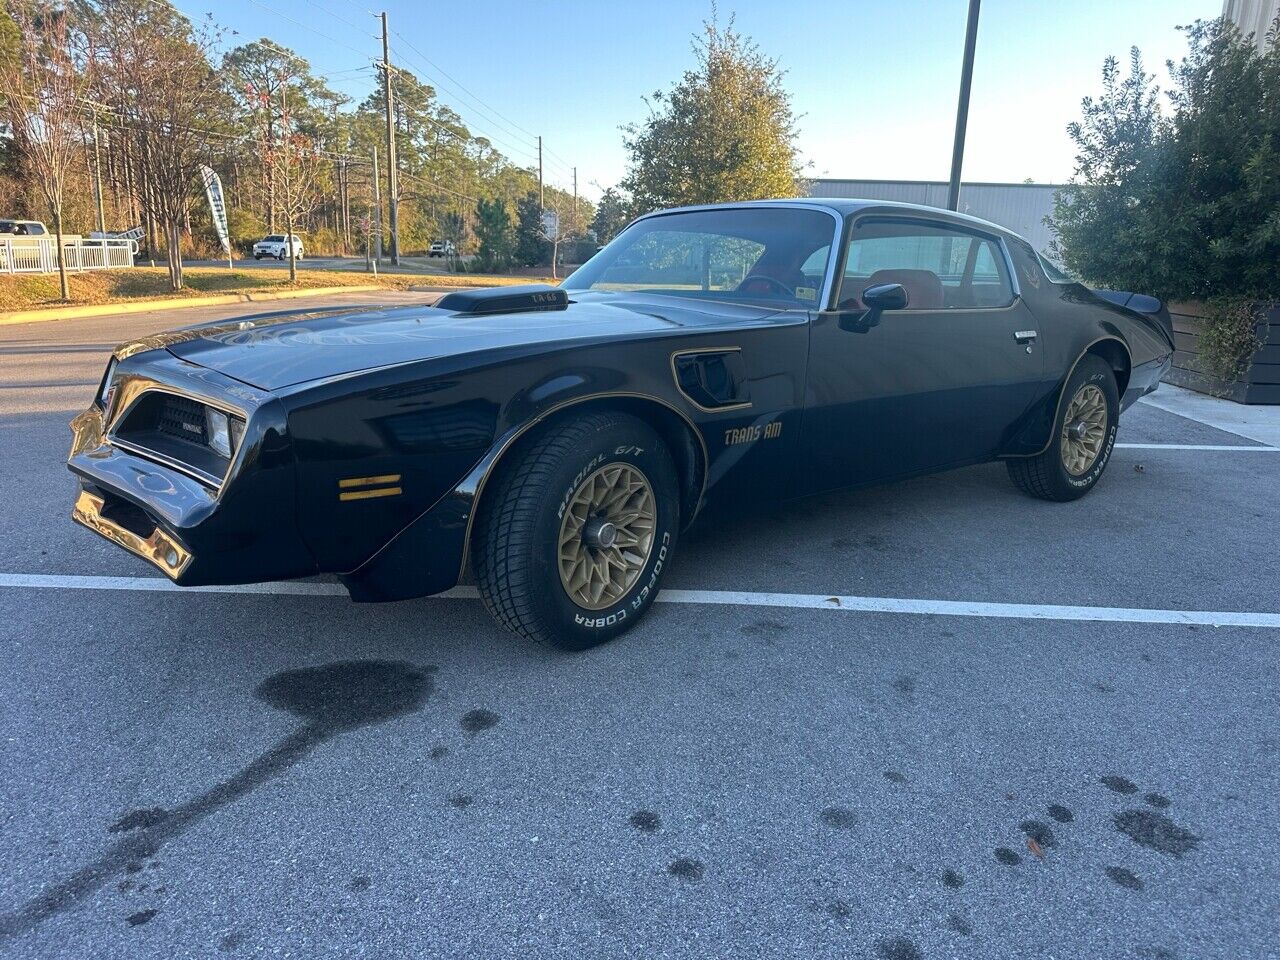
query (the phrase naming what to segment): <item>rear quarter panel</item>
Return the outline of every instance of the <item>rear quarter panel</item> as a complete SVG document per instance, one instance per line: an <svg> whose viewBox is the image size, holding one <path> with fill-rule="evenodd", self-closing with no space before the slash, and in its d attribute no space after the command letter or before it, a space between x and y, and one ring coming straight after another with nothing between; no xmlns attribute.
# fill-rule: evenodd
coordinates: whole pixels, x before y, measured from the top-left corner
<svg viewBox="0 0 1280 960"><path fill-rule="evenodd" d="M1022 296L1036 319L1038 334L1037 346L1044 354L1044 378L1032 405L1004 455L1023 456L1038 454L1047 444L1063 386L1079 358L1101 340L1118 341L1129 355L1131 368L1128 386L1122 399L1122 408L1128 406L1159 378L1159 370L1172 352L1156 321L1101 299L1080 283L1051 283L1028 244L1010 237L1008 245L1020 283Z"/></svg>

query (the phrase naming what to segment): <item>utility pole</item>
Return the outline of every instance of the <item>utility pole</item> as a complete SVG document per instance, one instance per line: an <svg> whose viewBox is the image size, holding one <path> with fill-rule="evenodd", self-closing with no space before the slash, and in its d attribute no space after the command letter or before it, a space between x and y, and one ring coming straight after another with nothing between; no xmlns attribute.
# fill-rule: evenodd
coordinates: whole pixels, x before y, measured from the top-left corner
<svg viewBox="0 0 1280 960"><path fill-rule="evenodd" d="M542 137L538 135L538 172L539 194L539 202L540 210L545 209L543 176L543 164Z"/></svg>
<svg viewBox="0 0 1280 960"><path fill-rule="evenodd" d="M95 113L93 128L94 163L95 173L95 185L98 225L99 231L105 236L105 221L103 189L101 170L101 159L99 147L99 130Z"/></svg>
<svg viewBox="0 0 1280 960"><path fill-rule="evenodd" d="M398 180L393 107L393 94L389 47L387 15L384 10L381 14L384 82L386 113L387 145L387 186L389 210L390 258L393 265L399 265L398 232Z"/></svg>
<svg viewBox="0 0 1280 960"><path fill-rule="evenodd" d="M958 210L961 174L967 122L979 14L980 0L969 0L968 16L953 151L948 197L948 209L954 211Z"/></svg>
<svg viewBox="0 0 1280 960"><path fill-rule="evenodd" d="M576 166L572 167L573 181L573 209L575 221L578 213L578 196L577 173Z"/></svg>
<svg viewBox="0 0 1280 960"><path fill-rule="evenodd" d="M381 261L383 255L382 238L383 218L380 191L380 182L377 145L373 149L372 157L373 171L372 180L375 215L373 227L375 231L374 258L376 274L376 263Z"/></svg>

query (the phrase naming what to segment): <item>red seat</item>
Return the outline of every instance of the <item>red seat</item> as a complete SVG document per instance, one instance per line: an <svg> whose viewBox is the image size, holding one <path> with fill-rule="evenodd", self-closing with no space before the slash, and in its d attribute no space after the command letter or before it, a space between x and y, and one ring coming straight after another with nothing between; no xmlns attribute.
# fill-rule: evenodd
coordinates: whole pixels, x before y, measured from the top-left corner
<svg viewBox="0 0 1280 960"><path fill-rule="evenodd" d="M873 286L890 283L900 284L906 291L908 299L908 309L940 309L944 306L943 297L943 286L938 276L930 271L919 269L886 269L875 271L859 289L858 300L861 306L861 291Z"/></svg>

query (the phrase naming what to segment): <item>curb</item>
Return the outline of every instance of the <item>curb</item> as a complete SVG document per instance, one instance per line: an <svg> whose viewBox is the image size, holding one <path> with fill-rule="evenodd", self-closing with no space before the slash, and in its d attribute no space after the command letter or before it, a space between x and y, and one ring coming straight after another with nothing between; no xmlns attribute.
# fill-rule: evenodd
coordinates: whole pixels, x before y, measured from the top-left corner
<svg viewBox="0 0 1280 960"><path fill-rule="evenodd" d="M247 302L262 302L347 293L393 289L374 285L351 285L349 286L319 287L293 291L244 293L90 305L76 307L52 308L0 313L0 325L98 317L111 315L220 305Z"/></svg>

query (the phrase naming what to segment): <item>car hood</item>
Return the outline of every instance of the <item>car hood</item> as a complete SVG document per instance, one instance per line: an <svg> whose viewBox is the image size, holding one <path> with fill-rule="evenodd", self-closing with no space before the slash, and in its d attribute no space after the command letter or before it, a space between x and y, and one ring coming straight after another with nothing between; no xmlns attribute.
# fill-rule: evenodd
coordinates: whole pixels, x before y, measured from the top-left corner
<svg viewBox="0 0 1280 960"><path fill-rule="evenodd" d="M455 313L426 306L395 307L353 307L273 313L208 323L146 338L119 348L115 354L122 358L148 349L165 349L176 356L258 388L268 390L403 363L499 350L537 350L616 339L742 327L771 322L778 310L735 304L708 304L678 298L579 293L566 309L477 315Z"/></svg>

